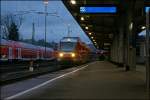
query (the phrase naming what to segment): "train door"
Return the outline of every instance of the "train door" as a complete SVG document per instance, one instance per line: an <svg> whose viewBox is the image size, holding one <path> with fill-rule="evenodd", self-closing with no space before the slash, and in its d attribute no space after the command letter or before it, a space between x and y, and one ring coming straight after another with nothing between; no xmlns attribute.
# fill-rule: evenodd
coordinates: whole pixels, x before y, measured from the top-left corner
<svg viewBox="0 0 150 100"><path fill-rule="evenodd" d="M43 55L43 51L41 49L41 59L43 60L44 59Z"/></svg>
<svg viewBox="0 0 150 100"><path fill-rule="evenodd" d="M9 50L8 59L12 59L13 58L12 53L12 47L9 47Z"/></svg>
<svg viewBox="0 0 150 100"><path fill-rule="evenodd" d="M21 59L21 48L17 48L17 59Z"/></svg>
<svg viewBox="0 0 150 100"><path fill-rule="evenodd" d="M39 56L40 52L38 50L37 52L37 59L39 59Z"/></svg>

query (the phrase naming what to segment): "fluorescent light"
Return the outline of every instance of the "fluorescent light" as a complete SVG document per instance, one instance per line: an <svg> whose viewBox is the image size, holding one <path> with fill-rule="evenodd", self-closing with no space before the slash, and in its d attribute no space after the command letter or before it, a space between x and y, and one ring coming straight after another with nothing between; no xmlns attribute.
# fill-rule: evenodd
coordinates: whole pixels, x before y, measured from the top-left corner
<svg viewBox="0 0 150 100"><path fill-rule="evenodd" d="M141 29L143 30L147 27L144 26L142 26Z"/></svg>
<svg viewBox="0 0 150 100"><path fill-rule="evenodd" d="M69 1L71 2L71 4L75 5L76 3L76 1L74 0Z"/></svg>
<svg viewBox="0 0 150 100"><path fill-rule="evenodd" d="M132 30L133 28L133 22L131 22L129 26L129 29Z"/></svg>

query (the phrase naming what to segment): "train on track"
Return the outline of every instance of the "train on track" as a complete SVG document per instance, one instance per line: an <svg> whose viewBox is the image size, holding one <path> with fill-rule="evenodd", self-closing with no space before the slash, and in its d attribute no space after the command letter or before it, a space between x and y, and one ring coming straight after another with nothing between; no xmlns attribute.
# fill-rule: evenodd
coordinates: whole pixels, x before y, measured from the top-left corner
<svg viewBox="0 0 150 100"><path fill-rule="evenodd" d="M76 62L83 63L89 60L90 49L84 42L83 43L79 37L63 37L60 41L60 42L58 50L57 61L62 62L68 61L68 62L72 61L70 62Z"/></svg>
<svg viewBox="0 0 150 100"><path fill-rule="evenodd" d="M33 45L28 43L21 42L9 40L3 39L1 39L0 44L0 61L11 61L16 60L14 61L18 60L16 61L20 60L18 61L22 60L20 61L36 60L50 60L55 59L56 55L55 57L55 50L54 52L53 48L46 47L46 51L45 48L45 47Z"/></svg>

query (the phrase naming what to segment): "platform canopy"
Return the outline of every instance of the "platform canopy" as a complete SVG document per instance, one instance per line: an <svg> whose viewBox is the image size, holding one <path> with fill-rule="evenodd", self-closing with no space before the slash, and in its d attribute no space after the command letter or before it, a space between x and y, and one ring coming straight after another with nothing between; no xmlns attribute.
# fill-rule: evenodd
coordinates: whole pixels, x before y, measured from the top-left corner
<svg viewBox="0 0 150 100"><path fill-rule="evenodd" d="M104 43L112 43L113 37L115 35L120 31L120 26L122 22L121 18L127 15L127 10L129 11L130 9L133 13L133 22L136 22L136 34L137 34L143 30L141 28L144 24L145 26L145 16L144 12L145 6L149 6L150 5L150 1L148 0L63 0L63 2L68 9L77 21L79 24L95 45L96 47L100 48L104 48ZM132 9L128 8L128 5L131 4L132 2Z"/></svg>

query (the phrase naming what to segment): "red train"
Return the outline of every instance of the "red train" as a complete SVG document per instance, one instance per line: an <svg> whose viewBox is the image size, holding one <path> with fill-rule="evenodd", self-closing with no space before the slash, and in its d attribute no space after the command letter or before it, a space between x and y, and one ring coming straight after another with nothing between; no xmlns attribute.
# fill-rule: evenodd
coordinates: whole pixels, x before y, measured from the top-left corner
<svg viewBox="0 0 150 100"><path fill-rule="evenodd" d="M80 62L84 62L88 60L89 58L89 56L90 50L86 44L81 41L79 37L64 37L61 41L60 39L60 43L57 59L59 61L67 61Z"/></svg>
<svg viewBox="0 0 150 100"><path fill-rule="evenodd" d="M46 51L45 53L45 47L33 45L31 44L21 42L9 40L1 39L0 44L0 59L1 61L16 60L50 60L55 59L55 52L52 48L48 48L47 46Z"/></svg>

